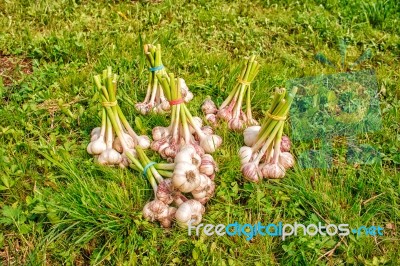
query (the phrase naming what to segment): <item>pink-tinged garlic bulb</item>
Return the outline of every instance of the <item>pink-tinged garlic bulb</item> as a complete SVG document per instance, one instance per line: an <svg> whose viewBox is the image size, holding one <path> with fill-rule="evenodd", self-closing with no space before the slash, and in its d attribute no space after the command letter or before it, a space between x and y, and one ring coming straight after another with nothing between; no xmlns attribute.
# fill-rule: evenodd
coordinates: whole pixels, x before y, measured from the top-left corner
<svg viewBox="0 0 400 266"><path fill-rule="evenodd" d="M193 142L192 145L194 149L195 149L197 154L201 156L205 154L205 152L203 148L195 142Z"/></svg>
<svg viewBox="0 0 400 266"><path fill-rule="evenodd" d="M165 156L166 156L170 158L175 158L177 154L177 149L178 149L177 145L171 145L167 147L166 147L163 152L164 152Z"/></svg>
<svg viewBox="0 0 400 266"><path fill-rule="evenodd" d="M206 195L205 196L201 198L197 198L197 199L200 203L204 205L205 204L210 200L213 196L215 192L215 185L214 181L210 181L212 182L211 185L208 186L206 191Z"/></svg>
<svg viewBox="0 0 400 266"><path fill-rule="evenodd" d="M172 224L173 219L175 218L175 213L176 215L177 208L173 207L168 207L168 212L167 217L162 218L158 219L160 223L163 228L170 228Z"/></svg>
<svg viewBox="0 0 400 266"><path fill-rule="evenodd" d="M199 202L195 200L192 199L185 202L181 204L175 214L175 218L177 222L180 226L187 227L189 224L196 225L200 223L202 219L202 214L204 213L205 209L203 205Z"/></svg>
<svg viewBox="0 0 400 266"><path fill-rule="evenodd" d="M207 176L203 174L200 175L200 180L201 180L200 184L196 189L191 192L194 199L198 200L200 203L205 204L212 196L215 190L215 183Z"/></svg>
<svg viewBox="0 0 400 266"><path fill-rule="evenodd" d="M214 102L209 98L207 98L203 103L201 107L202 111L205 115L210 114L215 114L219 111L218 110Z"/></svg>
<svg viewBox="0 0 400 266"><path fill-rule="evenodd" d="M252 126L247 128L243 131L244 141L246 145L251 147L252 146L256 143L259 132L261 128L261 126Z"/></svg>
<svg viewBox="0 0 400 266"><path fill-rule="evenodd" d="M214 181L215 177L215 173L213 173L213 174L208 176L210 179Z"/></svg>
<svg viewBox="0 0 400 266"><path fill-rule="evenodd" d="M211 124L214 125L218 124L217 123L217 116L214 114L209 114L205 115L206 120Z"/></svg>
<svg viewBox="0 0 400 266"><path fill-rule="evenodd" d="M168 141L168 140L165 136L164 138L154 141L151 143L150 148L154 151L158 151L162 145L166 144ZM168 145L169 147L169 144Z"/></svg>
<svg viewBox="0 0 400 266"><path fill-rule="evenodd" d="M216 163L213 158L210 154L204 154L201 158L201 163L199 169L200 173L204 174L208 176L209 176L213 175L216 170L217 170Z"/></svg>
<svg viewBox="0 0 400 266"><path fill-rule="evenodd" d="M173 194L174 190L172 184L172 180L170 179L164 179L163 181L159 183L157 190L156 197L161 201L168 205L172 203L174 199Z"/></svg>
<svg viewBox="0 0 400 266"><path fill-rule="evenodd" d="M177 206L181 206L180 205L188 200L180 191L175 191L173 195L174 200L174 204Z"/></svg>
<svg viewBox="0 0 400 266"><path fill-rule="evenodd" d="M244 164L241 168L242 174L248 181L255 182L259 182L259 181L261 178L257 163L252 162L251 162Z"/></svg>
<svg viewBox="0 0 400 266"><path fill-rule="evenodd" d="M164 111L169 111L170 109L170 103L166 100L164 100L160 105L161 109Z"/></svg>
<svg viewBox="0 0 400 266"><path fill-rule="evenodd" d="M220 109L217 114L218 117L226 121L227 121L231 120L233 115L231 110L229 109L227 108L229 107L225 107L221 109Z"/></svg>
<svg viewBox="0 0 400 266"><path fill-rule="evenodd" d="M251 161L253 154L252 148L247 146L242 146L239 151L240 162L242 166L243 165Z"/></svg>
<svg viewBox="0 0 400 266"><path fill-rule="evenodd" d="M285 175L285 168L277 164L273 163L266 163L261 170L263 177L268 178L276 179L283 178Z"/></svg>
<svg viewBox="0 0 400 266"><path fill-rule="evenodd" d="M179 163L177 163L174 170L172 180L173 186L177 189L182 192L190 192L197 188L199 186L200 182L199 172L197 168L197 167L192 164L183 162Z"/></svg>
<svg viewBox="0 0 400 266"><path fill-rule="evenodd" d="M147 113L152 109L148 107L151 107L146 104L142 103L138 103L136 104L135 105L135 109L140 113L143 115L147 114Z"/></svg>
<svg viewBox="0 0 400 266"><path fill-rule="evenodd" d="M231 119L230 119L228 123L229 128L233 130L242 130L244 126L244 124L242 120L240 118L236 117Z"/></svg>
<svg viewBox="0 0 400 266"><path fill-rule="evenodd" d="M146 204L143 209L143 215L146 220L154 221L159 219L162 218L168 217L168 210L169 212L168 205L167 205L161 201L156 199L156 200L151 201Z"/></svg>
<svg viewBox="0 0 400 266"><path fill-rule="evenodd" d="M281 152L279 158L279 164L283 166L286 169L290 168L294 166L295 162L294 158L292 154L288 152Z"/></svg>
<svg viewBox="0 0 400 266"><path fill-rule="evenodd" d="M289 152L291 147L291 142L288 136L284 135L283 134L281 141L281 151L284 152Z"/></svg>
<svg viewBox="0 0 400 266"><path fill-rule="evenodd" d="M222 143L222 139L220 136L216 135L209 135L207 136L206 136L200 140L200 145L204 150L207 153L213 153Z"/></svg>
<svg viewBox="0 0 400 266"><path fill-rule="evenodd" d="M210 135L214 134L214 131L212 127L208 126L203 126L201 129L204 134L206 135Z"/></svg>
<svg viewBox="0 0 400 266"><path fill-rule="evenodd" d="M157 141L161 139L170 135L170 131L168 127L164 127L159 126L152 128L152 134L154 142L155 141Z"/></svg>

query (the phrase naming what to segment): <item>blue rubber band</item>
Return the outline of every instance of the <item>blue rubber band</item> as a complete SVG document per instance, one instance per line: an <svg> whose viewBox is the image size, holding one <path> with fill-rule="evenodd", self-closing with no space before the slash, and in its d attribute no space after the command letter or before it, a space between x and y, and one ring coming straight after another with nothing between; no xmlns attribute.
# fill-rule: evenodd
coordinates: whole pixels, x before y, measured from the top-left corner
<svg viewBox="0 0 400 266"><path fill-rule="evenodd" d="M149 162L144 168L143 170L143 174L146 178L147 176L147 171L152 165L157 164L156 162L152 161L153 162Z"/></svg>
<svg viewBox="0 0 400 266"><path fill-rule="evenodd" d="M148 69L152 72L159 71L157 70L162 70L164 67L164 65L160 65L155 67L151 67Z"/></svg>

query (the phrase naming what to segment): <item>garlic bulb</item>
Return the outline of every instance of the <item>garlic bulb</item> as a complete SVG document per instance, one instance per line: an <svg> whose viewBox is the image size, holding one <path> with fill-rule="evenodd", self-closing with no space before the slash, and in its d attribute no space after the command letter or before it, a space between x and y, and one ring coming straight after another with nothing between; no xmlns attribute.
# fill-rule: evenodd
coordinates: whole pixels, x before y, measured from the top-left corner
<svg viewBox="0 0 400 266"><path fill-rule="evenodd" d="M241 165L243 165L249 162L252 158L253 152L252 153L252 148L247 146L242 146L239 151L240 161Z"/></svg>
<svg viewBox="0 0 400 266"><path fill-rule="evenodd" d="M100 137L100 132L99 134L95 134L91 135L90 141L92 142L96 140Z"/></svg>
<svg viewBox="0 0 400 266"><path fill-rule="evenodd" d="M169 111L170 109L170 103L166 100L162 101L162 102L160 106L163 111Z"/></svg>
<svg viewBox="0 0 400 266"><path fill-rule="evenodd" d="M252 126L247 128L243 131L244 141L246 145L251 147L252 146L256 143L259 132L261 128L261 126Z"/></svg>
<svg viewBox="0 0 400 266"><path fill-rule="evenodd" d="M191 192L194 198L203 204L207 202L212 196L215 190L215 183L209 178L205 175L204 174L200 174L200 184L196 189Z"/></svg>
<svg viewBox="0 0 400 266"><path fill-rule="evenodd" d="M152 131L153 140L156 141L157 141L169 135L170 133L169 128L165 127L157 126L158 127L154 127Z"/></svg>
<svg viewBox="0 0 400 266"><path fill-rule="evenodd" d="M165 149L168 145L169 147L168 139L166 138L162 138L162 139L155 141L152 142L150 146L151 149L155 151L158 151L162 148L160 147L164 147L161 149Z"/></svg>
<svg viewBox="0 0 400 266"><path fill-rule="evenodd" d="M210 135L214 134L214 131L212 127L208 126L203 126L201 129L204 134L206 135Z"/></svg>
<svg viewBox="0 0 400 266"><path fill-rule="evenodd" d="M168 204L172 203L174 199L173 194L172 180L170 179L164 179L163 181L159 183L157 190L156 196L158 199L166 204Z"/></svg>
<svg viewBox="0 0 400 266"><path fill-rule="evenodd" d="M140 136L138 136L137 139L138 146L142 148L142 149L146 149L150 147L151 142L148 136L144 135Z"/></svg>
<svg viewBox="0 0 400 266"><path fill-rule="evenodd" d="M87 153L92 154L93 154L92 151L92 147L91 149L92 143L91 141L87 146L86 151L87 149Z"/></svg>
<svg viewBox="0 0 400 266"><path fill-rule="evenodd" d="M188 200L180 191L175 191L173 196L174 200L174 202L177 206L181 206L180 205Z"/></svg>
<svg viewBox="0 0 400 266"><path fill-rule="evenodd" d="M135 145L134 142L133 138L128 134L123 132L122 135L124 139L126 144L127 144L127 148L132 149L133 149ZM114 140L112 146L115 150L121 153L123 152L123 149L120 138L117 136Z"/></svg>
<svg viewBox="0 0 400 266"><path fill-rule="evenodd" d="M111 149L106 149L105 151L101 153L98 159L100 163L105 161L107 165L108 164L111 165L115 164L119 164L122 160L121 154L116 151L117 150Z"/></svg>
<svg viewBox="0 0 400 266"><path fill-rule="evenodd" d="M258 165L256 163L250 162L245 164L240 168L244 177L248 180L252 182L258 182L260 179L260 173L258 169Z"/></svg>
<svg viewBox="0 0 400 266"><path fill-rule="evenodd" d="M201 131L206 135L212 135L214 133L214 129L213 131L212 127L208 126L203 126L202 128L201 126ZM196 131L193 135L195 140L198 141L200 140L200 138L198 134L197 133Z"/></svg>
<svg viewBox="0 0 400 266"><path fill-rule="evenodd" d="M207 98L203 103L201 107L203 113L207 115L208 114L214 114L218 112L218 110L214 102L209 98Z"/></svg>
<svg viewBox="0 0 400 266"><path fill-rule="evenodd" d="M179 225L186 227L188 226L191 221L191 225L196 225L200 223L202 219L202 214L204 213L205 209L203 205L199 202L195 200L192 199L185 202L181 204L175 214L175 217Z"/></svg>
<svg viewBox="0 0 400 266"><path fill-rule="evenodd" d="M187 102L191 101L192 100L194 96L192 92L191 91L187 91L187 93L184 97L184 101Z"/></svg>
<svg viewBox="0 0 400 266"><path fill-rule="evenodd" d="M107 165L108 163L108 161L106 157L105 156L101 156L101 154L99 155L94 155L97 156L96 161L95 159L96 163L97 163L101 165Z"/></svg>
<svg viewBox="0 0 400 266"><path fill-rule="evenodd" d="M177 153L177 148L179 148L175 145L171 145L167 147L164 150L165 155L168 157L172 158L176 157Z"/></svg>
<svg viewBox="0 0 400 266"><path fill-rule="evenodd" d="M107 148L106 144L103 138L100 138L94 141L89 144L90 145L90 149L91 153L90 154L98 155L105 151Z"/></svg>
<svg viewBox="0 0 400 266"><path fill-rule="evenodd" d="M183 94L184 90L185 92L186 94L189 90L189 89L184 79L183 78L179 78L179 86Z"/></svg>
<svg viewBox="0 0 400 266"><path fill-rule="evenodd" d="M205 150L199 145L196 143L192 143L192 145L196 151L197 154L201 156L205 154Z"/></svg>
<svg viewBox="0 0 400 266"><path fill-rule="evenodd" d="M97 127L93 128L90 134L90 136L96 135L100 135L101 131L101 127Z"/></svg>
<svg viewBox="0 0 400 266"><path fill-rule="evenodd" d="M288 152L281 152L279 158L279 164L283 166L286 169L293 167L295 162L294 158L292 154Z"/></svg>
<svg viewBox="0 0 400 266"><path fill-rule="evenodd" d="M205 117L208 122L213 125L216 125L217 121L217 116L214 114L207 114Z"/></svg>
<svg viewBox="0 0 400 266"><path fill-rule="evenodd" d="M217 114L218 117L226 121L228 121L232 119L232 111L227 108L229 107L225 107L221 109L220 109Z"/></svg>
<svg viewBox="0 0 400 266"><path fill-rule="evenodd" d="M171 227L173 219L174 219L177 209L174 207L168 207L168 212L167 217L161 218L158 219L162 227L167 228Z"/></svg>
<svg viewBox="0 0 400 266"><path fill-rule="evenodd" d="M146 204L143 209L143 215L146 220L154 221L160 219L168 217L168 210L169 212L168 205L167 205L161 201L156 199L156 200L151 201Z"/></svg>
<svg viewBox="0 0 400 266"><path fill-rule="evenodd" d="M220 146L222 142L222 138L220 136L216 135L210 135L206 136L200 140L200 145L204 150L207 153L212 153Z"/></svg>
<svg viewBox="0 0 400 266"><path fill-rule="evenodd" d="M199 172L197 168L197 167L192 164L184 162L181 162L176 164L173 174L172 181L174 187L182 192L190 192L199 186L200 182Z"/></svg>
<svg viewBox="0 0 400 266"><path fill-rule="evenodd" d="M191 150L187 149L181 149L181 151L176 154L174 161L175 163L184 162L192 164L196 166L197 167L199 167L201 163L201 157L195 152L194 148L191 148Z"/></svg>
<svg viewBox="0 0 400 266"><path fill-rule="evenodd" d="M210 176L215 173L216 168L216 164L212 156L208 154L204 154L201 158L201 163L199 169L200 173Z"/></svg>
<svg viewBox="0 0 400 266"><path fill-rule="evenodd" d="M243 121L240 118L236 117L231 119L230 119L228 123L229 128L235 130L239 130L243 129L244 125Z"/></svg>
<svg viewBox="0 0 400 266"><path fill-rule="evenodd" d="M266 163L261 170L263 177L268 178L274 178L272 179L283 178L285 175L285 168L277 164L273 163Z"/></svg>
<svg viewBox="0 0 400 266"><path fill-rule="evenodd" d="M281 141L281 150L282 152L286 152L290 151L291 146L291 142L288 136L284 135L283 134Z"/></svg>
<svg viewBox="0 0 400 266"><path fill-rule="evenodd" d="M122 155L121 158L121 162L119 163L119 167L122 168L124 168L129 167L130 163L130 160L124 155Z"/></svg>
<svg viewBox="0 0 400 266"><path fill-rule="evenodd" d="M143 115L147 114L151 108L148 107L151 107L146 104L142 103L138 103L136 104L135 105L135 109Z"/></svg>

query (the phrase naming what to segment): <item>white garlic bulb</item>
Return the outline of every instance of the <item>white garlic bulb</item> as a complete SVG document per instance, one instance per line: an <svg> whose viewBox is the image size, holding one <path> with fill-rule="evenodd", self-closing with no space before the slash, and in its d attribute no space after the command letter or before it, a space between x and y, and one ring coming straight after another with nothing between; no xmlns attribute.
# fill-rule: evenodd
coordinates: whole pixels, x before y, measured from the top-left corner
<svg viewBox="0 0 400 266"><path fill-rule="evenodd" d="M251 147L252 146L256 143L259 132L261 128L260 126L253 126L246 128L243 133L244 141L246 145Z"/></svg>

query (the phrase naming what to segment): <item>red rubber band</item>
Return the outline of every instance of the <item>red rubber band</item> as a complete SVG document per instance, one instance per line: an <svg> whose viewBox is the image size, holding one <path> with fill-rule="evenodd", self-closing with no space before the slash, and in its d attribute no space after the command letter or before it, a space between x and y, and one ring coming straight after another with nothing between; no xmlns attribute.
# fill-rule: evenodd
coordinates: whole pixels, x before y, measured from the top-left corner
<svg viewBox="0 0 400 266"><path fill-rule="evenodd" d="M172 107L172 105L176 105L180 104L184 102L183 98L178 98L180 99L177 99L169 101L169 103Z"/></svg>

